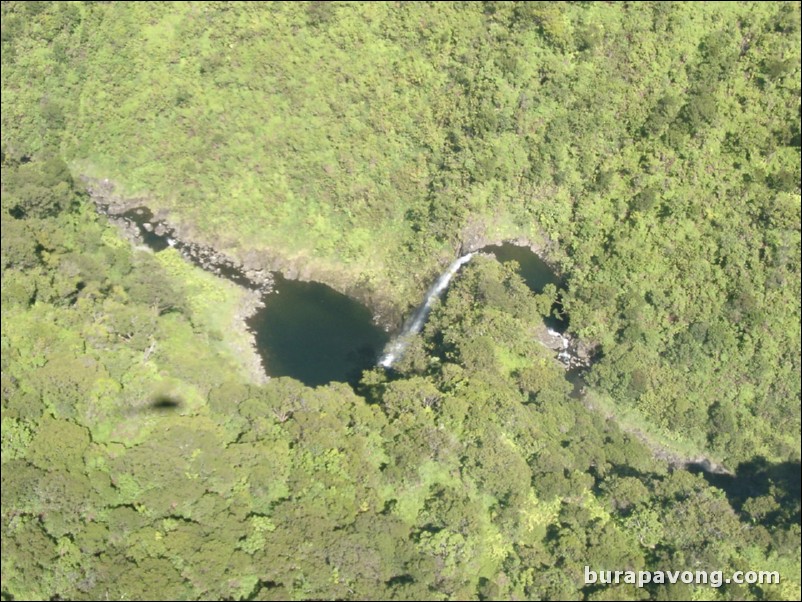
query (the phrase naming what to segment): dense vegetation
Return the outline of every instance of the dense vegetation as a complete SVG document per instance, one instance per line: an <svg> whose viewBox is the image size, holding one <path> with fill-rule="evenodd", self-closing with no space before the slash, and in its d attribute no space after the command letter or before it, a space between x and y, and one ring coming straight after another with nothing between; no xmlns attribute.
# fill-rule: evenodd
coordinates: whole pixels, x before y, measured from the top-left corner
<svg viewBox="0 0 802 602"><path fill-rule="evenodd" d="M2 515L3 599L353 599L799 599L800 313L800 3L184 3L8 2L2 4ZM480 257L466 267L394 375L370 370L356 389L338 383L311 389L284 377L257 385L242 359L248 344L229 326L245 293L186 264L172 248L155 254L130 246L94 210L79 176L111 178L124 193L142 195L194 237L250 262L290 266L404 311L462 245L522 236L536 242L561 269L572 331L598 348L585 406L533 333L553 300L531 294L511 268ZM583 566L611 569L779 570L782 584L762 587L584 586ZM654 459L654 445L723 461L736 475L704 478Z"/></svg>

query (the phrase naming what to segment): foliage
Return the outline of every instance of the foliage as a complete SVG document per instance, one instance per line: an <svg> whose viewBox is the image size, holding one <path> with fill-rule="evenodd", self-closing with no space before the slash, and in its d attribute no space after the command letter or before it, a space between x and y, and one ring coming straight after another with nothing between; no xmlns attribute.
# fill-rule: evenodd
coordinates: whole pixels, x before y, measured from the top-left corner
<svg viewBox="0 0 802 602"><path fill-rule="evenodd" d="M800 241L800 3L217 3L5 2L2 6L2 539L3 599L799 599ZM131 248L95 211L79 183L82 175L112 178L122 194L139 194L206 242L242 258L266 256L406 310L464 243L524 237L540 244L564 276L561 300L574 335L598 348L584 405L536 335L559 291L533 295L510 266L478 256L463 269L396 373L369 371L355 391L340 382L312 389L282 377L258 385L243 365L243 341L229 328L243 291L187 265L172 248L155 254ZM600 570L780 570L779 587L585 586L584 565ZM736 474L704 477L658 459L643 442L656 439L723 460ZM642 427L639 438L600 412L595 402Z"/></svg>

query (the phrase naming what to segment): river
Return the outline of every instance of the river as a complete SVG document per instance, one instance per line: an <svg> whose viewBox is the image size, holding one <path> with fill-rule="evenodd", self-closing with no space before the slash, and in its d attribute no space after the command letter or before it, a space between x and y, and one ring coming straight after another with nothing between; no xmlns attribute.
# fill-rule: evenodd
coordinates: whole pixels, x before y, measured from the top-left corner
<svg viewBox="0 0 802 602"><path fill-rule="evenodd" d="M379 364L389 368L403 352L404 333L416 332L421 328L434 302L447 292L449 283L476 253L492 254L501 262L514 260L519 265L519 273L532 291L539 293L550 283L561 289L561 281L553 270L530 248L508 244L488 246L455 259L433 283L420 306L413 311L401 332L391 341L389 335L375 323L367 307L321 283L286 279L278 272L257 277L241 269L234 261L207 247L178 240L169 226L156 219L146 207L133 208L121 213L109 210L108 206L97 203L99 210L156 253L172 247L198 266L253 290L261 291L263 305L247 322L254 335L267 374L274 377L289 376L309 386L317 386L332 382L346 382L356 386L363 371ZM548 335L552 340L546 343L567 368L566 377L574 386L573 398L584 401L584 370L587 363L573 352L573 341L565 333L568 317L562 316L547 324ZM709 479L732 474L729 470L702 456L686 460L652 444L656 454L663 455L673 465L701 472ZM553 309L559 315L561 309L558 300Z"/></svg>

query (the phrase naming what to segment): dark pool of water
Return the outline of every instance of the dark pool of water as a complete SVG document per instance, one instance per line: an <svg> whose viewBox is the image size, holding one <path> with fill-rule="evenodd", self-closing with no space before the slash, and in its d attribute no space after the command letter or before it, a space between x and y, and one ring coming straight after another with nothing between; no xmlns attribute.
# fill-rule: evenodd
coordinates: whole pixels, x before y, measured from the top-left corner
<svg viewBox="0 0 802 602"><path fill-rule="evenodd" d="M491 253L502 263L514 261L520 266L519 273L529 288L538 293L542 292L546 284L553 284L559 288L560 280L546 263L528 247L507 243L500 245L493 245L485 247L480 251Z"/></svg>
<svg viewBox="0 0 802 602"><path fill-rule="evenodd" d="M265 307L257 312L248 322L254 334L267 371L271 376L290 376L310 386L315 386L334 381L358 383L363 370L373 367L389 336L373 323L370 311L363 305L323 284L290 280L276 274L275 292L264 296Z"/></svg>
<svg viewBox="0 0 802 602"><path fill-rule="evenodd" d="M507 243L500 245L493 245L485 247L480 251L491 253L502 263L513 261L517 262L519 266L519 273L526 284L535 293L542 293L546 285L551 284L555 285L559 292L562 288L562 283L552 269L535 253L528 247ZM564 332L568 326L568 317L563 312L559 294L557 300L552 307L552 316L545 319L547 326L560 332Z"/></svg>
<svg viewBox="0 0 802 602"><path fill-rule="evenodd" d="M154 251L158 252L169 247L168 236L160 236L154 233L151 228L146 228L144 224L150 223L153 218L152 212L147 207L139 207L128 211L122 214L122 217L133 222L138 226L140 234L145 244Z"/></svg>

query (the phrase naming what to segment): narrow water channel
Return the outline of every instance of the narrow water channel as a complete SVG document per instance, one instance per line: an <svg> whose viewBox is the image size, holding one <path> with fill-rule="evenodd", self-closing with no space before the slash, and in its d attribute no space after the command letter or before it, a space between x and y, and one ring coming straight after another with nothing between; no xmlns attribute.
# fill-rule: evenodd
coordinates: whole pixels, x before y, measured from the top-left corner
<svg viewBox="0 0 802 602"><path fill-rule="evenodd" d="M268 376L290 376L309 386L316 386L335 381L356 384L364 370L374 367L378 359L387 356L389 336L373 322L370 311L358 302L321 283L290 280L277 273L272 274L272 285L255 284L239 267L208 248L185 243L172 237L172 229L157 221L146 207L133 209L121 215L110 213L107 207L99 205L100 212L139 230L140 239L156 253L172 246L197 265L249 288L264 290L263 307L247 321L253 332ZM492 253L501 262L516 261L523 279L532 291L539 293L549 284L556 285L558 292L562 289L561 282L552 269L535 253L528 248L511 244L480 248L479 253ZM754 481L754 477L742 479L704 458L697 458L693 462L676 460L673 466L703 473L707 479L727 480L725 485L734 491ZM445 292L451 279L471 257L465 256L454 261L433 285L424 301L424 306L434 290L437 297ZM584 369L566 361L566 377L574 387L572 397L580 401L584 395ZM562 335L567 325L567 316L547 324L554 334L566 340ZM797 499L799 487L798 462L795 466ZM417 315L426 316L418 310L410 317L413 324ZM559 298L553 310L560 315ZM437 285L448 274L442 288Z"/></svg>

